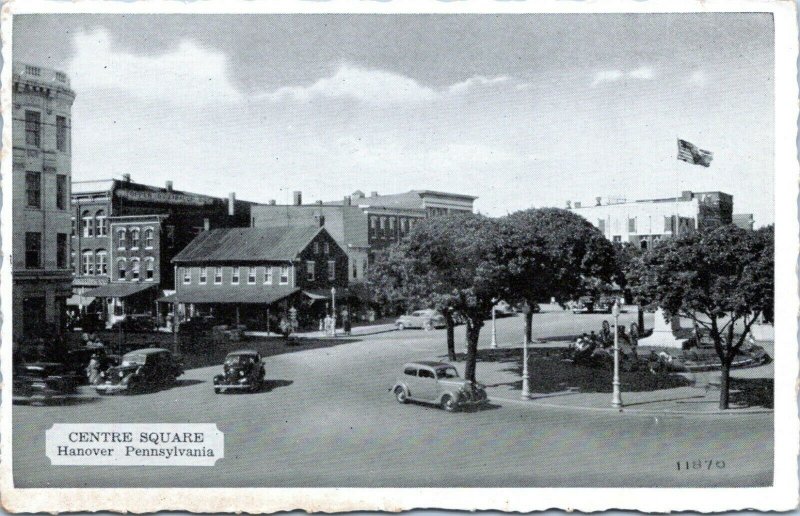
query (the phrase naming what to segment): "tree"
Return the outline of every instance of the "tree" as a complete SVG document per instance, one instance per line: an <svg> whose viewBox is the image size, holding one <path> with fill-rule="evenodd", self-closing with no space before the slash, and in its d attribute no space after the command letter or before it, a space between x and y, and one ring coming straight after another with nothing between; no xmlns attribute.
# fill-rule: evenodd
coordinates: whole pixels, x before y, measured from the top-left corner
<svg viewBox="0 0 800 516"><path fill-rule="evenodd" d="M633 297L628 285L627 274L633 263L641 256L643 251L637 246L629 242L613 242L615 254L615 268L613 276L613 280L622 290L626 299L631 300ZM644 311L642 305L637 300L637 332L642 335L645 331L644 322Z"/></svg>
<svg viewBox="0 0 800 516"><path fill-rule="evenodd" d="M403 242L391 248L385 261L376 267L373 283L377 290L408 299L425 306L432 306L444 312L451 328L453 313L459 313L466 321L467 354L464 377L475 382L475 370L480 330L493 305L492 299L500 297L505 281L505 267L500 258L501 241L503 237L498 221L479 215L467 213L430 218L418 223ZM449 344L449 351L453 359L454 349Z"/></svg>
<svg viewBox="0 0 800 516"><path fill-rule="evenodd" d="M772 319L774 311L774 228L770 226L756 231L749 231L727 224L707 232L693 234L679 239L667 241L647 252L635 262L628 276L636 295L650 304L660 306L668 317L681 316L691 319L694 324L707 329L721 363L721 380L720 409L728 409L729 402L730 366L742 346L751 327L762 314L767 321Z"/></svg>
<svg viewBox="0 0 800 516"><path fill-rule="evenodd" d="M507 302L524 302L525 330L526 343L532 339L532 307L544 299L555 297L557 301L563 302L582 294L588 282L609 281L615 269L614 250L610 242L585 219L569 211L556 208L544 208L519 211L503 218L502 223L505 236L503 258L507 265Z"/></svg>

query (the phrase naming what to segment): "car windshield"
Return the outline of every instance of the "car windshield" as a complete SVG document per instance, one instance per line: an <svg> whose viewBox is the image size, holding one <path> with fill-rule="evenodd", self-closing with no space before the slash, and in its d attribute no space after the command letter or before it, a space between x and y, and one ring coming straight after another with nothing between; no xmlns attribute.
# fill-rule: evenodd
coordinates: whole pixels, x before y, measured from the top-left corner
<svg viewBox="0 0 800 516"><path fill-rule="evenodd" d="M437 379L459 378L457 370L453 367L444 367L436 370Z"/></svg>
<svg viewBox="0 0 800 516"><path fill-rule="evenodd" d="M242 365L255 363L256 359L254 355L231 355L225 358L225 364L230 365Z"/></svg>
<svg viewBox="0 0 800 516"><path fill-rule="evenodd" d="M144 365L146 362L146 356L148 355L142 354L138 354L132 353L134 354L127 354L123 356L121 364L122 366L139 365Z"/></svg>

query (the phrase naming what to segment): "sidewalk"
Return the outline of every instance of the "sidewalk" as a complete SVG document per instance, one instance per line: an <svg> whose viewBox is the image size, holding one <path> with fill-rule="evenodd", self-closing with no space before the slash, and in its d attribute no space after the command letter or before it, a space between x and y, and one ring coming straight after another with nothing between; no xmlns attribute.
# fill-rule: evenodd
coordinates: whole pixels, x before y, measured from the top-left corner
<svg viewBox="0 0 800 516"><path fill-rule="evenodd" d="M713 385L720 373L693 374L690 379L696 381L694 386L680 387L653 391L627 392L623 382L621 395L624 413L653 415L664 414L697 415L729 415L771 413L772 409L760 407L750 407L736 408L733 404L729 410L719 410L719 389ZM480 361L477 366L478 381L486 386L488 397L496 403L513 403L541 407L591 411L619 411L611 407L611 392L582 392L568 388L564 391L544 393L531 392L531 399L521 400L521 376L507 370L509 363L485 361ZM732 376L772 378L772 363L757 368L732 371ZM556 347L555 342L542 345L532 345L531 348ZM530 376L536 375L536 370L530 370Z"/></svg>
<svg viewBox="0 0 800 516"><path fill-rule="evenodd" d="M349 336L350 337L372 335L396 331L396 326L392 323L390 324L370 325L353 327ZM331 336L322 331L312 331L310 332L302 332L294 333L290 336L297 338L313 338L317 339L322 338L331 338ZM336 328L336 337L348 337L343 331L342 328Z"/></svg>

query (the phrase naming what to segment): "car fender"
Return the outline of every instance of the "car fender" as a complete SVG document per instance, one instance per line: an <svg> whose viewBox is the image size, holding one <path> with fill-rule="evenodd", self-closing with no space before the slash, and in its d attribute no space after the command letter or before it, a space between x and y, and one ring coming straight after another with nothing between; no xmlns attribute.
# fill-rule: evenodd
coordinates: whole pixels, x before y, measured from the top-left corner
<svg viewBox="0 0 800 516"><path fill-rule="evenodd" d="M457 402L460 401L461 397L459 396L459 392L456 390L446 390L438 395L436 402L437 404L441 404L442 403L445 396L452 396Z"/></svg>
<svg viewBox="0 0 800 516"><path fill-rule="evenodd" d="M393 385L389 391L389 392L394 393L398 387L403 389L407 397L410 396L410 392L406 384L401 383L397 383Z"/></svg>

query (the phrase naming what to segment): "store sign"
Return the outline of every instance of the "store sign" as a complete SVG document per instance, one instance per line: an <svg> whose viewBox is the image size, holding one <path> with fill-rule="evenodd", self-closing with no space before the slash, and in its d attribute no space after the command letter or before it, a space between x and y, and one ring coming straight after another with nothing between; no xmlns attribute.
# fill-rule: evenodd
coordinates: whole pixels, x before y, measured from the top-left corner
<svg viewBox="0 0 800 516"><path fill-rule="evenodd" d="M150 202L198 206L202 206L214 204L215 199L194 195L180 193L161 191L120 190L117 190L117 195L122 198L127 200L139 202Z"/></svg>

